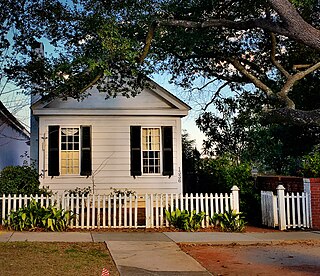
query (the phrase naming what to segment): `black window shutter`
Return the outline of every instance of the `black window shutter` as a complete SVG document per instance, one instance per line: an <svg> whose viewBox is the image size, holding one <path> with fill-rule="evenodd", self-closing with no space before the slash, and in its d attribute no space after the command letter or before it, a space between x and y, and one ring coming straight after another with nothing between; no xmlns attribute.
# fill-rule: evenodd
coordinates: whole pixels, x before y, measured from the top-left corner
<svg viewBox="0 0 320 276"><path fill-rule="evenodd" d="M59 170L59 126L49 126L48 143L48 149L49 147L48 156L48 175L51 176L59 176L60 173Z"/></svg>
<svg viewBox="0 0 320 276"><path fill-rule="evenodd" d="M141 171L141 127L139 126L131 126L130 129L130 144L131 164L131 176L135 177L136 176L141 176L142 172Z"/></svg>
<svg viewBox="0 0 320 276"><path fill-rule="evenodd" d="M81 126L81 168L80 175L85 176L93 175L92 174L92 165L91 146L91 127L89 126Z"/></svg>
<svg viewBox="0 0 320 276"><path fill-rule="evenodd" d="M162 131L163 151L163 175L166 175L170 177L173 175L173 138L172 127L170 126L164 126L166 127L162 127Z"/></svg>

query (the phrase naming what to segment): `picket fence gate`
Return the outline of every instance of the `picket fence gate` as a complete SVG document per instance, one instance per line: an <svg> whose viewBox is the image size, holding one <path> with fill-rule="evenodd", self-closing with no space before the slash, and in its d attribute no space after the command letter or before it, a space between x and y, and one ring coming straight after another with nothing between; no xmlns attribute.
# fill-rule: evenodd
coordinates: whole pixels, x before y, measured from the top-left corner
<svg viewBox="0 0 320 276"><path fill-rule="evenodd" d="M202 227L209 227L209 217L211 217L216 213L223 213L230 210L234 210L239 212L239 188L235 186L231 188L231 193L219 194L165 194L121 195L90 195L86 196L62 195L57 194L52 196L37 195L33 196L19 195L4 195L0 197L1 205L1 224L9 213L29 204L32 199L46 207L50 205L65 210L71 210L75 218L71 221L70 227L83 229L108 228L151 228L168 227L169 224L165 216L165 209L171 212L177 209L200 212L206 212L206 218L202 223Z"/></svg>
<svg viewBox="0 0 320 276"><path fill-rule="evenodd" d="M279 185L277 188L277 195L274 195L272 191L261 191L261 202L262 220L262 224L270 227L274 227L278 226L280 230L299 228L312 228L311 213L311 208L310 193L306 192L298 193L289 192L285 193L283 185Z"/></svg>

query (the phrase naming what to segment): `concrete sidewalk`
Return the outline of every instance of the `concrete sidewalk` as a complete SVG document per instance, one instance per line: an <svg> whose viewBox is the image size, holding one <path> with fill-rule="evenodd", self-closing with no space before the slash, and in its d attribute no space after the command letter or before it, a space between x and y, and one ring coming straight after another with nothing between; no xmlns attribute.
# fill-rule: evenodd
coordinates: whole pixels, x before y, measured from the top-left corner
<svg viewBox="0 0 320 276"><path fill-rule="evenodd" d="M98 232L94 231L90 232L20 232L0 231L0 242L28 241L55 242L105 242L112 256L121 275L182 275L212 275L196 261L188 255L181 251L176 243L205 243L218 245L235 244L249 245L252 244L277 244L285 242L302 242L307 241L320 242L320 231L279 232L259 233L234 233L212 232L165 232L161 233L143 232Z"/></svg>
<svg viewBox="0 0 320 276"><path fill-rule="evenodd" d="M197 243L224 244L246 244L273 243L307 241L316 241L320 242L320 231L308 231L286 232L273 232L259 233L255 232L241 233L211 232L165 232L161 233L143 232L107 232L103 231L73 232L25 232L3 231L0 230L0 242L30 241L49 242L102 242L115 240L116 241L142 241L142 236L144 241L157 241L162 238L178 243Z"/></svg>

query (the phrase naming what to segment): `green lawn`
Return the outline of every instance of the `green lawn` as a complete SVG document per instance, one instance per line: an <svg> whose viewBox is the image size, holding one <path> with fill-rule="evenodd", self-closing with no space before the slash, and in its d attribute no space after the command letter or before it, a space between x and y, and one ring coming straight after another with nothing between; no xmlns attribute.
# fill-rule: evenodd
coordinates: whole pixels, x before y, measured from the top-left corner
<svg viewBox="0 0 320 276"><path fill-rule="evenodd" d="M101 272L104 267L109 270L111 276L119 274L107 249L105 243L59 243L27 242L9 242L7 243L0 243L0 273L2 276L11 275L43 275L47 276L56 275L74 275L78 276L85 275L101 275Z"/></svg>

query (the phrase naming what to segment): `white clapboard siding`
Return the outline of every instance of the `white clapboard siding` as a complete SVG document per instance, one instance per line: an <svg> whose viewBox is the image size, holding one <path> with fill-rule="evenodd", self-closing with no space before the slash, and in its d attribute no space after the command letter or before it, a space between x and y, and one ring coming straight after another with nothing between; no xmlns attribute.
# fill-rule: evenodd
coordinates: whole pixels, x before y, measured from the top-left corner
<svg viewBox="0 0 320 276"><path fill-rule="evenodd" d="M29 204L32 199L38 202L43 206L47 206L51 205L64 210L71 210L74 215L74 219L70 223L71 228L91 229L100 228L137 228L141 227L152 228L168 227L169 223L166 219L165 210L171 212L176 210L176 209L201 212L205 212L206 217L202 224L202 227L209 227L209 217L211 217L216 213L220 213L230 209L235 210L239 210L239 202L234 199L238 198L237 191L233 191L229 194L209 194L188 194L184 195L175 193L128 195L96 195L80 196L56 194L50 197L41 195L30 196L18 195L4 195L0 197L1 205L1 223L13 211ZM221 209L221 201L224 207Z"/></svg>
<svg viewBox="0 0 320 276"><path fill-rule="evenodd" d="M48 125L74 126L85 125L90 125L92 132L92 176L88 177L74 176L57 176L52 178L47 175L48 169L48 141L42 138L39 144L39 171L45 172L44 177L39 178L42 186L49 186L49 189L62 194L65 190L75 189L77 187L84 188L89 186L94 188L96 193L105 194L109 193L111 188L135 190L138 193L162 193L167 192L180 193L182 190L182 182L181 175L182 167L181 144L181 117L131 116L61 116L57 117L45 116L41 118L39 125L39 132L41 137L48 137ZM153 127L172 126L173 130L173 160L174 174L169 178L168 176L156 175L139 176L134 179L130 174L130 125L140 125L143 127Z"/></svg>

